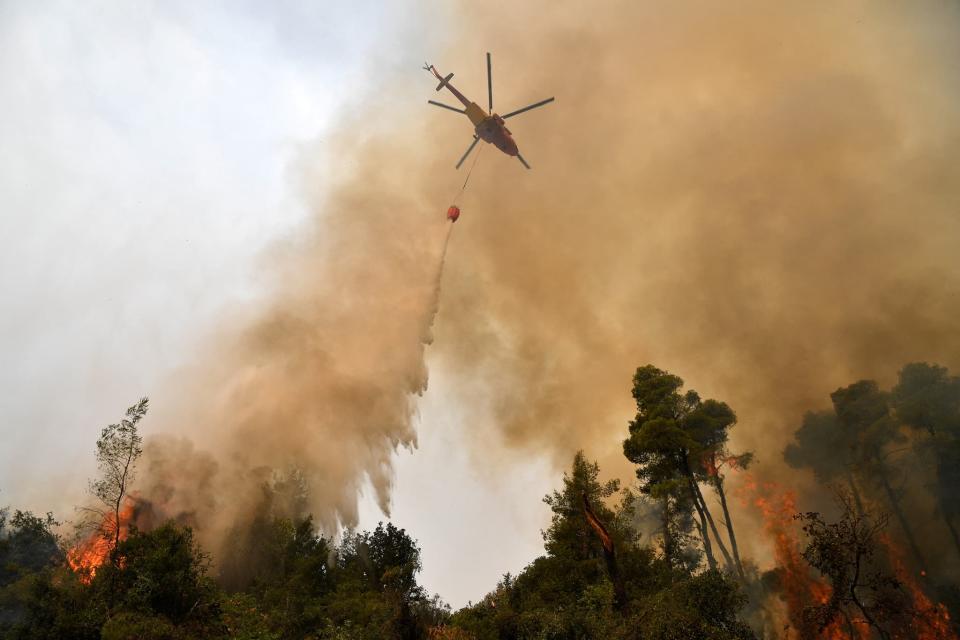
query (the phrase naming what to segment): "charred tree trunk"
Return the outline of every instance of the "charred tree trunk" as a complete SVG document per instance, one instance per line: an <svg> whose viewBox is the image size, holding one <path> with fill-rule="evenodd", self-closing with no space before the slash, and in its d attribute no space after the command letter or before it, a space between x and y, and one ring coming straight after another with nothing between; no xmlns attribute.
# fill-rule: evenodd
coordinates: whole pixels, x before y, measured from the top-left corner
<svg viewBox="0 0 960 640"><path fill-rule="evenodd" d="M942 506L940 506L942 517L946 525L950 532L953 541L959 555L960 553L960 536L952 521L950 514L946 511L942 500L940 500Z"/></svg>
<svg viewBox="0 0 960 640"><path fill-rule="evenodd" d="M853 476L848 469L845 473L846 480L854 499L858 517L861 516L865 513L861 497Z"/></svg>
<svg viewBox="0 0 960 640"><path fill-rule="evenodd" d="M925 561L906 518L900 507L898 499L885 473L881 469L878 473L881 485L902 530L916 562L920 569L925 573L927 569Z"/></svg>
<svg viewBox="0 0 960 640"><path fill-rule="evenodd" d="M737 571L742 581L746 580L739 553L738 546L733 527L723 487L723 479L717 474L716 481L716 489L719 496L729 538L732 552Z"/></svg>
<svg viewBox="0 0 960 640"><path fill-rule="evenodd" d="M956 491L958 477L957 472L957 453L948 451L940 453L937 457L937 485L936 489L939 511L944 522L949 531L958 555L960 555L960 536L954 524L954 520L958 514L954 505L949 505L944 496Z"/></svg>
<svg viewBox="0 0 960 640"><path fill-rule="evenodd" d="M610 579L614 589L613 606L616 611L623 612L626 606L625 586L617 565L614 541L601 521L597 518L590 505L586 493L582 494L584 511L587 520L601 542L608 573Z"/></svg>

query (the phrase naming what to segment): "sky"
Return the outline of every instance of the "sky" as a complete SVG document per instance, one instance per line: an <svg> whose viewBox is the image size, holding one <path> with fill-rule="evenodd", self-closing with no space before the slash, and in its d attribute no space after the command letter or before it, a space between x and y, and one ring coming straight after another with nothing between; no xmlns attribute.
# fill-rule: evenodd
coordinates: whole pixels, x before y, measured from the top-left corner
<svg viewBox="0 0 960 640"><path fill-rule="evenodd" d="M6 364L0 374L0 503L55 512L60 519L70 519L94 470L93 445L99 430L143 394L150 396L156 411L162 411L167 379L196 353L217 326L223 310L266 294L259 273L270 247L295 233L309 211L291 177L291 167L305 147L323 155L325 134L343 113L364 100L385 100L371 81L380 68L406 67L420 81L419 63L443 43L442 10L432 12L433 30L405 7L371 1L350 3L102 2L50 2L0 2L0 208L0 299L0 351ZM399 454L392 517L420 540L424 555L423 584L456 605L480 598L504 571L516 571L537 553L545 514L519 507L537 503L554 481L547 464L521 471L522 488L489 481L460 448L460 418L434 386L419 405L421 428L419 451ZM363 500L360 526L373 526L384 517L370 494ZM469 539L475 554L463 559L451 541ZM482 530L491 518L504 520L504 526Z"/></svg>

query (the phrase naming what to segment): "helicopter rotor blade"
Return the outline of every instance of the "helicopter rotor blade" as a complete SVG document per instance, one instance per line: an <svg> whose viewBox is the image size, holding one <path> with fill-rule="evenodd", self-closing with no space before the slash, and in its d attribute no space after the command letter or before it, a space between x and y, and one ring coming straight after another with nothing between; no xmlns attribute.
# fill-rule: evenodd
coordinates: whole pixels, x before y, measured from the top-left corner
<svg viewBox="0 0 960 640"><path fill-rule="evenodd" d="M488 90L488 102L489 112L492 113L492 70L491 55L488 51L486 55L487 59Z"/></svg>
<svg viewBox="0 0 960 640"><path fill-rule="evenodd" d="M522 164L526 167L526 169L530 170L531 168L530 166L522 156L521 156L518 152L517 157Z"/></svg>
<svg viewBox="0 0 960 640"><path fill-rule="evenodd" d="M527 106L523 108L514 111L500 117L506 119L518 115L522 113L545 105L555 100L555 97L551 97L541 101Z"/></svg>
<svg viewBox="0 0 960 640"><path fill-rule="evenodd" d="M458 113L464 114L467 112L463 109L459 109L433 100L428 100L427 102L435 106L444 108Z"/></svg>
<svg viewBox="0 0 960 640"><path fill-rule="evenodd" d="M458 162L455 167L457 169L461 168L460 167L474 148L480 138L478 136L474 136L474 138L470 145Z"/></svg>

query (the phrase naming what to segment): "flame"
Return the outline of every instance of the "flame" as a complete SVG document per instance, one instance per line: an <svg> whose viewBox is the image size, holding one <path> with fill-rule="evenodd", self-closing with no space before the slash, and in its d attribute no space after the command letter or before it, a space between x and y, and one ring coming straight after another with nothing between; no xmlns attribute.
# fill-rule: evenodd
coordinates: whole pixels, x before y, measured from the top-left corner
<svg viewBox="0 0 960 640"><path fill-rule="evenodd" d="M803 558L796 524L792 516L797 513L795 493L770 482L759 484L751 474L746 474L744 484L738 493L743 504L750 503L759 510L763 518L765 532L772 539L776 562L782 573L783 596L786 606L786 638L804 638L803 610L814 604L827 604L833 591L823 579L815 576ZM912 600L914 621L907 636L894 634L895 638L909 638L917 640L960 640L953 629L948 611L943 604L934 604L923 590L912 572L908 570L903 553L888 535L884 534L877 539L885 550L891 568ZM852 630L838 618L815 636L832 640L867 640L873 637L868 624L863 620L851 620Z"/></svg>
<svg viewBox="0 0 960 640"><path fill-rule="evenodd" d="M701 458L701 464L709 477L717 477L721 468L725 466L734 471L743 471L742 457L734 455L724 455L720 453L715 449L711 449L704 452Z"/></svg>
<svg viewBox="0 0 960 640"><path fill-rule="evenodd" d="M815 576L801 554L797 526L793 518L796 513L796 496L793 491L781 489L776 483L766 482L760 486L750 473L745 475L744 485L739 492L742 502L749 502L760 511L763 518L765 532L772 540L776 562L782 576L783 597L787 606L785 638L805 638L803 612L808 606L827 603L833 593L830 585ZM837 640L866 640L870 637L869 630L862 622L854 622L854 636L850 635L839 620L834 620L815 637Z"/></svg>
<svg viewBox="0 0 960 640"><path fill-rule="evenodd" d="M85 584L91 584L98 568L106 562L111 552L113 543L113 535L117 528L114 522L115 515L111 513L106 515L90 535L67 552L67 560L70 567L78 575L81 582ZM134 517L135 501L129 497L120 512L119 532L121 541L127 538L130 524Z"/></svg>
<svg viewBox="0 0 960 640"><path fill-rule="evenodd" d="M702 465L709 477L716 477L718 474L718 468L716 462L716 457L715 452L709 451L704 453L701 461Z"/></svg>
<svg viewBox="0 0 960 640"><path fill-rule="evenodd" d="M892 569L897 578L902 584L913 601L913 613L916 619L913 629L915 640L956 640L957 636L952 629L949 613L943 604L934 604L919 585L916 579L905 563L902 551L887 534L881 534L878 539L885 550ZM921 576L925 577L925 572L920 572Z"/></svg>

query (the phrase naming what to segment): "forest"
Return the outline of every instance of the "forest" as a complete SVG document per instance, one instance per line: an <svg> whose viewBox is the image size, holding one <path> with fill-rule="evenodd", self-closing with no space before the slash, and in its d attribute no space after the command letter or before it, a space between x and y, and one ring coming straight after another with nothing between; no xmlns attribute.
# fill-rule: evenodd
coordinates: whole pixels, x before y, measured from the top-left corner
<svg viewBox="0 0 960 640"><path fill-rule="evenodd" d="M305 482L297 472L280 473L261 485L252 514L232 526L225 548L214 553L199 546L195 521L159 518L135 483L144 443L139 428L149 409L146 398L128 409L122 422L104 427L94 449L100 474L90 482L89 498L68 524L61 514L38 514L9 507L0 511L0 637L14 639L186 640L191 638L388 640L568 640L581 639L666 640L779 638L919 639L956 638L960 597L960 379L938 364L913 363L903 366L889 390L870 380L855 381L829 395L829 409L808 411L797 424L792 441L780 451L734 451L730 443L738 415L722 400L703 398L678 377L651 364L637 368L631 385L637 413L623 431L623 454L637 472L631 483L605 478L599 466L579 451L544 502L553 515L543 534L543 552L516 575L507 574L480 600L455 611L417 582L423 562L415 534L386 521L371 531L342 530L335 538L322 534L306 509ZM799 490L756 475L757 460L777 456L794 475L811 477L812 490ZM772 561L759 562L743 554L745 536L764 537L772 551ZM759 527L734 518L733 504L758 512Z"/></svg>

